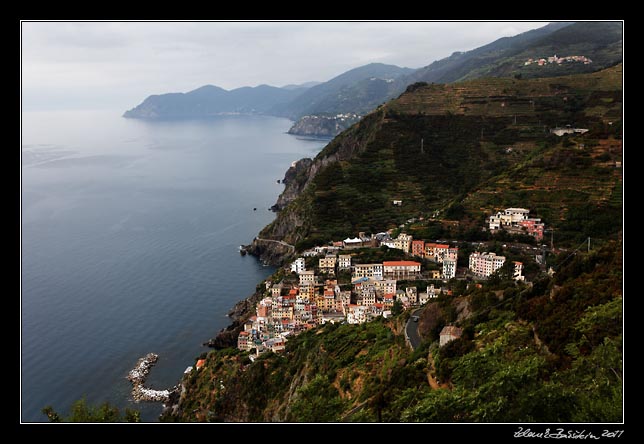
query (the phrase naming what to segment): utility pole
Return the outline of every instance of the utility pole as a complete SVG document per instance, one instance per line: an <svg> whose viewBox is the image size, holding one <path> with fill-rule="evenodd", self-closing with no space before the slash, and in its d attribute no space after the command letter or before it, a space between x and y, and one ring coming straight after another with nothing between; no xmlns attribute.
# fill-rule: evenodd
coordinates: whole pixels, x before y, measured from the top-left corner
<svg viewBox="0 0 644 444"><path fill-rule="evenodd" d="M421 154L424 154L424 140L425 139L421 138Z"/></svg>
<svg viewBox="0 0 644 444"><path fill-rule="evenodd" d="M589 237L587 238L588 244L588 253L590 252L591 246L590 241L591 243L591 238Z"/></svg>

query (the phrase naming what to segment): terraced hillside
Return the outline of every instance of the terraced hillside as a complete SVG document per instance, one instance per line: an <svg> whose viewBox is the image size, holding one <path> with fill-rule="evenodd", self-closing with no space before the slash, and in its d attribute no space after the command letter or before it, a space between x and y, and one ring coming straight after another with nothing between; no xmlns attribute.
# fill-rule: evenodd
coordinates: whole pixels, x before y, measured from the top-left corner
<svg viewBox="0 0 644 444"><path fill-rule="evenodd" d="M482 228L485 215L507 206L527 206L559 233L557 241L570 244L586 236L614 238L621 228L621 160L622 64L600 72L564 77L526 80L508 79L482 79L447 85L414 84L396 100L380 107L356 125L335 138L287 187L285 194L290 196L276 220L261 232L260 237L284 240L300 249L361 231L374 232L394 227L412 217L448 217L457 214L463 226ZM568 126L589 131L558 136L551 133L551 128ZM401 207L391 205L394 199L404 201ZM292 189L303 190L296 199Z"/></svg>

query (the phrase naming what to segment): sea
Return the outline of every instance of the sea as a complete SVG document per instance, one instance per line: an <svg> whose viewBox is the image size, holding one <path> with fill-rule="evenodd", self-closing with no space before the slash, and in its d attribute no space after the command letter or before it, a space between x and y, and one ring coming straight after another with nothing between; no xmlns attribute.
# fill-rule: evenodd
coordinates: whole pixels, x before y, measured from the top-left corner
<svg viewBox="0 0 644 444"><path fill-rule="evenodd" d="M48 404L65 416L74 401L84 398L90 404L108 402L122 410L129 408L140 410L144 422L156 422L162 409L161 403L133 403L127 374L139 358L152 351L160 356L145 385L162 390L177 384L186 368L208 349L202 345L230 323L227 314L235 303L251 295L258 284L275 270L251 256L240 256L239 245L247 244L276 216L268 210L284 187L277 182L295 159L315 156L328 141L288 136L289 120L266 116L227 116L198 120L150 121L122 118L122 110L22 112L21 124L21 238L20 271L21 422L47 422L41 411Z"/></svg>

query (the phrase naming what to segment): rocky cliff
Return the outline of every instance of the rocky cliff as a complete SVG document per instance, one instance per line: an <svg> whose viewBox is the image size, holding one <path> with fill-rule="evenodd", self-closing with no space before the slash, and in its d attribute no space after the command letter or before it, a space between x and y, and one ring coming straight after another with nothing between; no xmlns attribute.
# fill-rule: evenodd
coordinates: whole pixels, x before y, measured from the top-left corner
<svg viewBox="0 0 644 444"><path fill-rule="evenodd" d="M276 242L266 242L266 240L275 240L284 242L295 247L310 234L310 207L311 199L315 191L311 185L315 177L328 166L335 163L349 160L364 149L381 125L384 117L384 111L377 110L349 129L342 133L334 139L313 159L302 159L291 166L285 175L284 182L286 186L272 209L279 212L276 219L261 231L258 237L246 248L248 252L259 257L263 262L273 265L282 265L292 254L294 249Z"/></svg>
<svg viewBox="0 0 644 444"><path fill-rule="evenodd" d="M331 116L322 116L314 115L301 117L289 130L288 133L295 135L315 137L334 137L341 133L359 120L360 116L351 113L351 115Z"/></svg>

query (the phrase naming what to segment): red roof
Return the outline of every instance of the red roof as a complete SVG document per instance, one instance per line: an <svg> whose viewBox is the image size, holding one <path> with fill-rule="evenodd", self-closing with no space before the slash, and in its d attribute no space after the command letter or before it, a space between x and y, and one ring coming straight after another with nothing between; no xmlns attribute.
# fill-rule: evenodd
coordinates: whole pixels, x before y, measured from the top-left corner
<svg viewBox="0 0 644 444"><path fill-rule="evenodd" d="M206 361L205 359L199 359L196 364L196 368L199 369L205 365Z"/></svg>
<svg viewBox="0 0 644 444"><path fill-rule="evenodd" d="M247 331L241 331L239 334L239 336L249 336L249 332Z"/></svg>
<svg viewBox="0 0 644 444"><path fill-rule="evenodd" d="M383 261L383 266L418 266L422 265L418 262L412 261L385 261L384 263Z"/></svg>

